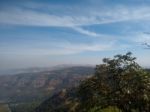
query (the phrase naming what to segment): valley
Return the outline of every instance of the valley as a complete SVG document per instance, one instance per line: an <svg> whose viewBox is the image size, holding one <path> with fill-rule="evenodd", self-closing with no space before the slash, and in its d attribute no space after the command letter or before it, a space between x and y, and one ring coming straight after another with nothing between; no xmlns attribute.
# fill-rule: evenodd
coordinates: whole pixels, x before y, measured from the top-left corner
<svg viewBox="0 0 150 112"><path fill-rule="evenodd" d="M12 112L26 112L28 109L28 112L33 111L33 109L46 99L62 90L67 88L71 88L76 86L79 85L80 82L86 78L91 76L94 72L94 67L84 66L74 66L72 67L66 67L58 69L47 71L38 72L34 73L22 73L14 75L1 75L0 78L0 100L2 103L9 104L9 108L11 108ZM7 110L8 106L2 105L1 108Z"/></svg>

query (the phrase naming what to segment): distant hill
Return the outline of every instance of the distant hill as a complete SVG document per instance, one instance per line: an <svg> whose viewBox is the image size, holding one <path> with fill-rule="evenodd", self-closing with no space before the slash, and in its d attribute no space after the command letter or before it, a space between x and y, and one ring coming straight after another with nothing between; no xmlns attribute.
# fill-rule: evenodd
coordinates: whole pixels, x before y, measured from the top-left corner
<svg viewBox="0 0 150 112"><path fill-rule="evenodd" d="M24 68L12 69L4 70L0 70L0 75L13 75L25 73L34 73L46 71L57 70L65 68L73 67L74 66L78 66L76 65L55 65L57 66L47 67L36 67Z"/></svg>
<svg viewBox="0 0 150 112"><path fill-rule="evenodd" d="M10 102L14 103L21 102L27 102L39 100L42 101L47 98L51 96L64 88L68 88L73 87L78 85L80 81L93 74L94 72L94 67L84 66L74 66L72 67L63 67L59 69L44 71L40 72L22 73L14 75L4 75L0 76L0 102Z"/></svg>

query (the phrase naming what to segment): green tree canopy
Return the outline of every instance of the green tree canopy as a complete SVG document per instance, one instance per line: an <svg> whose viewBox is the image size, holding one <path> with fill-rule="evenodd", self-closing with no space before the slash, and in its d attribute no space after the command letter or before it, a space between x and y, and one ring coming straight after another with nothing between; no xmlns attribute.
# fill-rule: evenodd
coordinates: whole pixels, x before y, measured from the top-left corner
<svg viewBox="0 0 150 112"><path fill-rule="evenodd" d="M124 55L117 55L112 59L108 58L104 58L103 60L103 64L98 65L96 66L95 75L82 82L78 89L79 99L80 99L80 103L78 108L83 112L87 112L91 110L95 110L93 112L99 111L104 108L109 107L116 107L122 111L123 112L130 112L135 111L146 112L150 112L150 74L144 70L135 62L136 58L131 56L133 55L131 54L133 53L129 52Z"/></svg>

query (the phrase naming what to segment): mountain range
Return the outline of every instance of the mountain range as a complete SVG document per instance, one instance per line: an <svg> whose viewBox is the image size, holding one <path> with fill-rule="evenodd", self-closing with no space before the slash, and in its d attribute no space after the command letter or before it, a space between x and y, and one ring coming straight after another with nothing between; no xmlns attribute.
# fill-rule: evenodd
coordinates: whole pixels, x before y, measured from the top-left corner
<svg viewBox="0 0 150 112"><path fill-rule="evenodd" d="M26 72L13 75L1 75L0 78L0 102L9 103L27 102L36 101L42 101L56 93L65 88L70 88L78 85L80 81L81 81L87 77L88 77L94 73L94 67L88 66L74 66L70 67L61 67L57 69L55 68L54 70L50 69L51 70L45 69L45 71L41 71L37 69L36 72Z"/></svg>

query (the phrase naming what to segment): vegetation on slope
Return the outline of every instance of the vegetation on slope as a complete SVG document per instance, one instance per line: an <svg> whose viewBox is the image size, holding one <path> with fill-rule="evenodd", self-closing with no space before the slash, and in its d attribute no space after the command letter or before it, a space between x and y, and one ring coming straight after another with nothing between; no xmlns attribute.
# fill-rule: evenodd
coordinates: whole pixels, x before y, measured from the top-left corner
<svg viewBox="0 0 150 112"><path fill-rule="evenodd" d="M82 110L82 112L86 112L91 109L96 107L98 111L99 110L111 106L116 107L122 111L123 112L132 112L132 110L136 110L142 112L149 112L150 110L150 74L141 68L135 61L136 58L131 56L130 52L126 53L128 54L122 55L117 55L112 59L107 58L103 59L104 64L98 65L96 66L96 70L95 75L82 83L79 88L80 102L80 110Z"/></svg>
<svg viewBox="0 0 150 112"><path fill-rule="evenodd" d="M110 112L109 111L113 112L117 111L126 112L149 112L150 110L150 74L141 68L135 61L136 58L131 56L133 55L129 52L124 55L117 55L112 59L107 58L103 59L104 63L96 66L96 70L94 75L87 79L82 82L79 86L79 87L71 89L72 90L63 91L47 100L38 107L36 108L35 112L107 112L105 111Z"/></svg>

